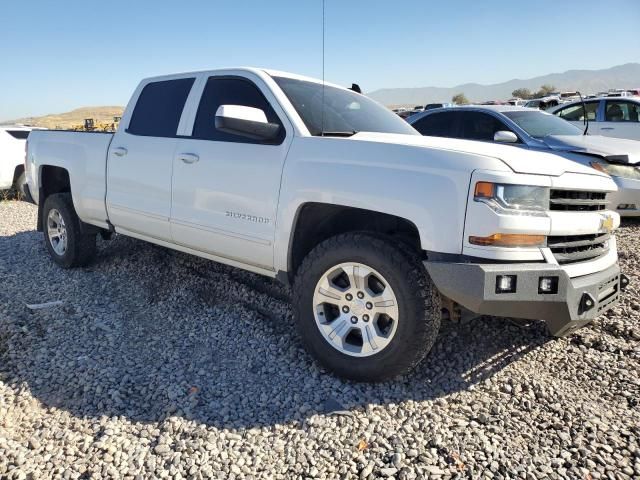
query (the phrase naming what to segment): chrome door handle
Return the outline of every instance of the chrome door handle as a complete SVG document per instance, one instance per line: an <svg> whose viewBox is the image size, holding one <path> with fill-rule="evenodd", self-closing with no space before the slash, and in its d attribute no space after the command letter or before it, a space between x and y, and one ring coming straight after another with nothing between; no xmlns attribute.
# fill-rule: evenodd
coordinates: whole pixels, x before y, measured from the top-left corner
<svg viewBox="0 0 640 480"><path fill-rule="evenodd" d="M112 153L117 156L121 157L125 156L128 152L126 148L122 147L117 147L116 149L115 147Z"/></svg>
<svg viewBox="0 0 640 480"><path fill-rule="evenodd" d="M195 163L199 161L199 156L195 154L187 153L183 153L178 155L179 159L186 164L191 164Z"/></svg>

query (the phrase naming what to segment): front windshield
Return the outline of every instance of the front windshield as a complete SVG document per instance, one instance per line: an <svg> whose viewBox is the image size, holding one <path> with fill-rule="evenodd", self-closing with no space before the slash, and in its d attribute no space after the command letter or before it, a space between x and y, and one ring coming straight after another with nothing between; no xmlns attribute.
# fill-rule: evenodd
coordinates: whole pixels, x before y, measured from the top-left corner
<svg viewBox="0 0 640 480"><path fill-rule="evenodd" d="M394 113L365 96L354 92L325 85L323 93L323 84L283 77L273 77L276 82L291 102L312 135L316 136L325 135L348 135L360 132L373 132L415 135L420 135L417 131ZM323 96L324 98L324 120L323 117Z"/></svg>
<svg viewBox="0 0 640 480"><path fill-rule="evenodd" d="M583 131L565 120L551 114L539 111L508 111L503 114L509 118L532 137L537 138L542 138L553 135L565 135L569 136L582 135Z"/></svg>

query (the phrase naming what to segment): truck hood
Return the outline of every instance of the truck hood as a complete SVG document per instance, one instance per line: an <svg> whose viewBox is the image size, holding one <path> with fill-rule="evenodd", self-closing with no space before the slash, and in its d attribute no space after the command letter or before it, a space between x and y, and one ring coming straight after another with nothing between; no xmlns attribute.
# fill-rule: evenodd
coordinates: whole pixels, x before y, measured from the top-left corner
<svg viewBox="0 0 640 480"><path fill-rule="evenodd" d="M633 140L622 139L595 135L558 136L554 135L543 138L542 141L551 149L555 151L571 152L596 156L615 163L634 164L640 164L640 142Z"/></svg>
<svg viewBox="0 0 640 480"><path fill-rule="evenodd" d="M551 152L535 151L511 145L504 145L487 142L424 136L366 132L360 132L348 138L351 140L396 144L419 147L427 149L438 149L478 155L495 158L501 161L516 173L559 176L565 173L573 173L586 174L607 177L607 175L599 172L593 168L582 165Z"/></svg>

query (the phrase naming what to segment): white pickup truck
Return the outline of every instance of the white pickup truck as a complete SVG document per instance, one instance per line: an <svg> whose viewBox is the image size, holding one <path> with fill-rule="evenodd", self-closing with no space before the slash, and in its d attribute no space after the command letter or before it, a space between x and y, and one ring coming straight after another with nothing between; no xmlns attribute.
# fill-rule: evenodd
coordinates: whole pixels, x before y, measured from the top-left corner
<svg viewBox="0 0 640 480"><path fill-rule="evenodd" d="M292 74L248 68L239 68L164 76L143 80L132 96L116 134L34 131L29 138L26 163L29 196L39 206L38 223L52 259L64 268L86 265L96 251L96 235L116 232L293 283L292 298L301 337L314 357L341 376L359 380L381 380L406 372L426 355L436 338L444 309L546 321L552 334L561 335L583 325L615 305L628 280L619 270L614 230L620 217L607 209L606 195L617 188L608 175L551 154L463 140L424 137L386 108L353 91Z"/></svg>

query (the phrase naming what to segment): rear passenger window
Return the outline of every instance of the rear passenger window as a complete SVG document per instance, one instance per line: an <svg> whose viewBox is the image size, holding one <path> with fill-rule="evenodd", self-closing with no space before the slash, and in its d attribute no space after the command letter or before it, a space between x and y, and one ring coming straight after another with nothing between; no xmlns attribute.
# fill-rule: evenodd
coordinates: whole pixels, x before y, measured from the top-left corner
<svg viewBox="0 0 640 480"><path fill-rule="evenodd" d="M161 137L175 137L183 109L195 78L183 78L179 79L148 83L142 90L134 109L127 133L138 135Z"/></svg>
<svg viewBox="0 0 640 480"><path fill-rule="evenodd" d="M30 132L31 131L25 130L7 130L7 133L13 137L13 138L21 140L25 140L27 139Z"/></svg>
<svg viewBox="0 0 640 480"><path fill-rule="evenodd" d="M606 100L605 116L605 120L613 122L640 122L640 104L636 104L631 102L619 101L614 101Z"/></svg>
<svg viewBox="0 0 640 480"><path fill-rule="evenodd" d="M237 105L258 108L264 111L269 123L279 124L281 127L277 138L268 142L270 144L281 144L284 139L285 131L279 118L265 97L255 84L248 79L237 77L210 77L204 90L197 113L193 129L192 137L198 139L242 143L266 143L259 140L253 140L243 136L217 130L215 126L215 115L220 105Z"/></svg>
<svg viewBox="0 0 640 480"><path fill-rule="evenodd" d="M444 112L435 114L427 115L414 123L412 126L422 134L426 136L447 137L455 137L455 122L456 116L454 112Z"/></svg>

